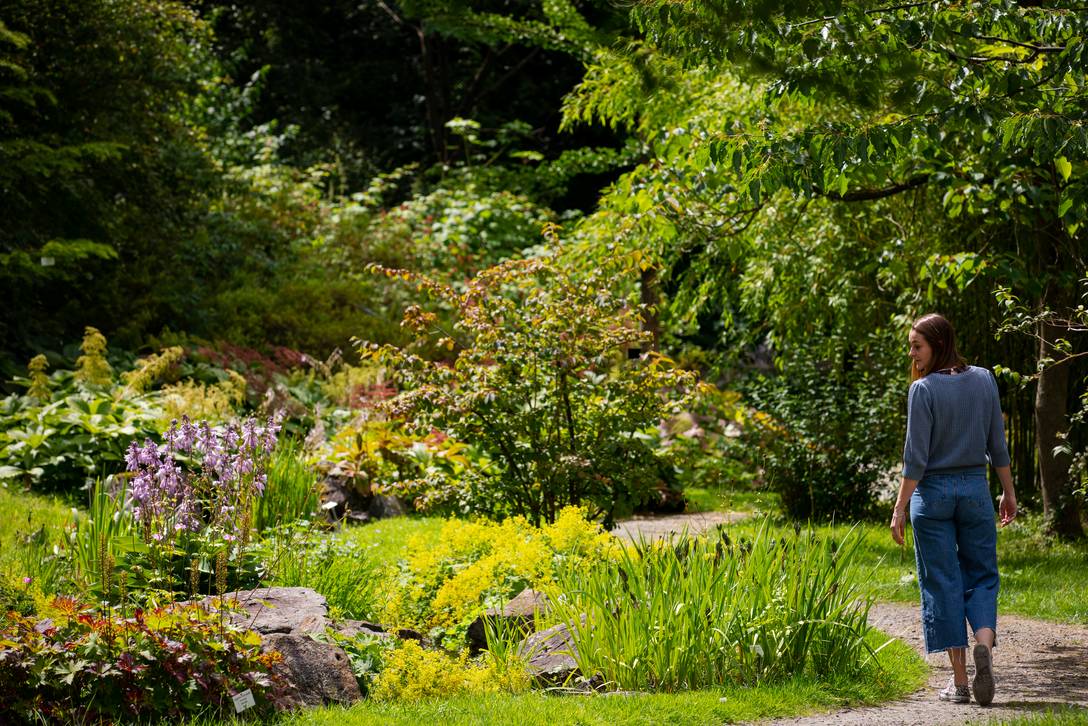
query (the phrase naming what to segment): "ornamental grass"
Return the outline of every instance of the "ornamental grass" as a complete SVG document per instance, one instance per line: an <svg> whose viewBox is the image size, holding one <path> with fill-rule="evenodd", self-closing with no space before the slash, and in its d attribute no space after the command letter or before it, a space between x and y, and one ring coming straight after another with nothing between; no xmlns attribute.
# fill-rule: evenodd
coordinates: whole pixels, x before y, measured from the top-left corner
<svg viewBox="0 0 1088 726"><path fill-rule="evenodd" d="M565 595L556 601L550 620L568 624L576 645L575 659L582 674L599 674L613 687L629 690L678 691L724 685L751 685L784 680L796 675L846 676L876 665L875 650L866 641L871 598L862 594L862 579L854 559L860 539L853 530L840 540L799 531L790 534L772 533L765 522L751 539L732 541L724 531L706 537L637 544L612 561L601 561L593 568L567 571L559 580Z"/></svg>

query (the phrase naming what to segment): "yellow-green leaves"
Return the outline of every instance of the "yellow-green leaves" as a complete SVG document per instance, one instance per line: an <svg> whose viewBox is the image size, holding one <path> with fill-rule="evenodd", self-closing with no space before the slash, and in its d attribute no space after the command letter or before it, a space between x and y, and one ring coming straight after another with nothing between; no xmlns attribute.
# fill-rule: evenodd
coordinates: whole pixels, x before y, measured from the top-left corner
<svg viewBox="0 0 1088 726"><path fill-rule="evenodd" d="M1072 172L1072 165L1064 156L1060 156L1054 160L1055 168L1064 181L1068 181Z"/></svg>

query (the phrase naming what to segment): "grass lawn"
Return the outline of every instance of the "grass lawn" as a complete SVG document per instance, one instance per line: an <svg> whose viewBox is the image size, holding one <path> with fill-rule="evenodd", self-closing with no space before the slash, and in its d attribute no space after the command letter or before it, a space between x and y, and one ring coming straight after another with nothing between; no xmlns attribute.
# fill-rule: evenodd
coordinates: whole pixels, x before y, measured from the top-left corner
<svg viewBox="0 0 1088 726"><path fill-rule="evenodd" d="M1070 706L1059 710L1045 712L1009 719L994 721L979 721L978 724L985 724L992 726L1088 726L1088 708Z"/></svg>
<svg viewBox="0 0 1088 726"><path fill-rule="evenodd" d="M58 498L25 493L11 486L0 486L0 574L22 575L16 572L20 555L15 546L17 542L44 526L49 539L53 540L60 537L64 525L73 519L71 505Z"/></svg>

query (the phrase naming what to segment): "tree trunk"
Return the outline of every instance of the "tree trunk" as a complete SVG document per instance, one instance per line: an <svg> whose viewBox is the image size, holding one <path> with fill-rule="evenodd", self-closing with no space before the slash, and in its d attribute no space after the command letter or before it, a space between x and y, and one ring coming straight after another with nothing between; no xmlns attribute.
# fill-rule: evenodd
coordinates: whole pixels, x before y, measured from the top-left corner
<svg viewBox="0 0 1088 726"><path fill-rule="evenodd" d="M445 125L449 118L445 79L442 41L436 37L428 37L421 26L415 29L419 40L427 121L429 134L433 151L437 160L443 163L448 162L447 133Z"/></svg>
<svg viewBox="0 0 1088 726"><path fill-rule="evenodd" d="M643 325L643 329L651 333L652 337L650 344L653 351L659 350L661 331L660 317L658 310L660 303L660 294L657 283L657 275L658 271L656 267L651 266L641 272L640 281L640 302L648 307L649 311Z"/></svg>
<svg viewBox="0 0 1088 726"><path fill-rule="evenodd" d="M1079 500L1073 492L1069 472L1071 462L1068 454L1053 452L1061 441L1060 436L1068 430L1067 403L1069 392L1069 365L1062 364L1045 367L1038 379L1035 403L1036 439L1044 517L1050 532L1063 538L1078 539L1085 537L1080 518ZM1061 337L1062 329L1046 323L1040 323L1039 359L1054 357L1053 342Z"/></svg>

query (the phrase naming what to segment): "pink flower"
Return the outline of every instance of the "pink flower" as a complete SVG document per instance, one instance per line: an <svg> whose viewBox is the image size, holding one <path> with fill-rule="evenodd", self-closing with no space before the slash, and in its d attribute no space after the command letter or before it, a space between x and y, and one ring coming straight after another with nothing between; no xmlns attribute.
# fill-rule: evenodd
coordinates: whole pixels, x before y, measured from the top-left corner
<svg viewBox="0 0 1088 726"><path fill-rule="evenodd" d="M22 578L22 581L24 585L28 586L32 583L33 579L32 577L27 576Z"/></svg>

